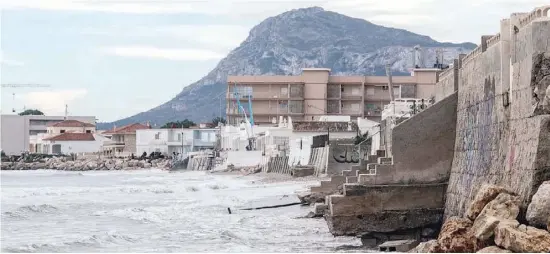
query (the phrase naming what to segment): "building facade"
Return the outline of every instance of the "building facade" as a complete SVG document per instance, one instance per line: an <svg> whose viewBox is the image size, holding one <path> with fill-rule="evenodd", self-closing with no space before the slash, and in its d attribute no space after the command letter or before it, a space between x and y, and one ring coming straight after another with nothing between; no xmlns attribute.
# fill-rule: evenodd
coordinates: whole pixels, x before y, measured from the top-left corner
<svg viewBox="0 0 550 254"><path fill-rule="evenodd" d="M46 129L46 133L40 133L30 136L29 146L30 148L29 152L34 153L54 154L83 153L100 152L102 143L106 138L100 135L96 137L96 129L94 124L83 122L76 120L65 120L63 121L49 124Z"/></svg>
<svg viewBox="0 0 550 254"><path fill-rule="evenodd" d="M219 130L210 128L188 128L184 129L178 128L164 128L162 129L142 129L136 131L136 155L142 155L145 151L148 155L152 152L160 152L165 155L184 154L191 152L199 151L207 149L212 149L215 147Z"/></svg>
<svg viewBox="0 0 550 254"><path fill-rule="evenodd" d="M151 128L149 124L143 125L145 124L135 123L128 125L103 132L103 135L109 136L112 138L103 143L103 151L106 155L126 157L132 154L136 155L136 130L149 129Z"/></svg>
<svg viewBox="0 0 550 254"><path fill-rule="evenodd" d="M300 76L229 76L226 109L228 124L235 125L244 120L242 110L238 108L239 102L245 110L248 117L250 116L249 105L250 100L255 123L273 123L281 116L291 116L294 121L318 121L321 116L328 115L349 115L354 120L359 117L366 117L375 121L380 121L384 106L391 102L387 76L330 76L330 69L322 68L305 68ZM435 96L435 86L439 69L414 69L410 76L392 76L394 98L422 98L428 100Z"/></svg>
<svg viewBox="0 0 550 254"><path fill-rule="evenodd" d="M30 137L39 134L46 134L48 126L66 120L78 120L78 121L95 125L96 118L93 116L55 116L33 115L20 116L16 115L7 114L5 115L1 115L0 121L1 131L1 150L8 155L18 155L24 152L28 152L31 150L30 145Z"/></svg>

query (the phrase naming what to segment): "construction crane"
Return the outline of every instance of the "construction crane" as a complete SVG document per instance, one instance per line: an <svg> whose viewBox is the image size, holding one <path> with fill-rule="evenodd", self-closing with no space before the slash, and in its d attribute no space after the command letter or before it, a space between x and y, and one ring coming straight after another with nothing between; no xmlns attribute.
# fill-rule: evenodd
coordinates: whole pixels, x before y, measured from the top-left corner
<svg viewBox="0 0 550 254"><path fill-rule="evenodd" d="M254 121L252 107L252 92L248 90L246 95L248 98L248 108L250 116L250 118L247 117L246 111L245 109L240 102L241 96L243 96L239 92L239 90L237 84L235 83L233 94L236 99L238 111L239 113L242 111L245 121L246 125L245 129L246 131L249 144L249 148L252 149L252 141L254 137L253 127L254 125Z"/></svg>

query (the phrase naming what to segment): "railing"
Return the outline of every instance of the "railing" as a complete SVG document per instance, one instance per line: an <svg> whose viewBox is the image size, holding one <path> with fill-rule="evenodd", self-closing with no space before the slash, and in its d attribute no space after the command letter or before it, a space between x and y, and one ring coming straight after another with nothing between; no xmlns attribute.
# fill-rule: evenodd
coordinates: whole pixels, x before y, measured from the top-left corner
<svg viewBox="0 0 550 254"><path fill-rule="evenodd" d="M500 42L500 37L501 37L500 33L499 33L494 36L490 38L486 41L487 45L487 49L488 48L492 46L495 45Z"/></svg>
<svg viewBox="0 0 550 254"><path fill-rule="evenodd" d="M281 99L289 99L293 98L298 99L302 99L303 97L303 93L294 91L293 91L289 93L271 92L253 92L251 96L252 99L270 99L274 100ZM231 93L230 92L227 98L230 99L236 99L238 98L242 100L248 100L248 99L247 95L241 95L235 96L235 94Z"/></svg>
<svg viewBox="0 0 550 254"><path fill-rule="evenodd" d="M104 141L103 145L106 146L113 146L120 145L124 146L125 144L125 142L121 141Z"/></svg>
<svg viewBox="0 0 550 254"><path fill-rule="evenodd" d="M464 66L472 60L479 55L483 53L483 50L481 46L479 46L465 56L462 61L463 65Z"/></svg>

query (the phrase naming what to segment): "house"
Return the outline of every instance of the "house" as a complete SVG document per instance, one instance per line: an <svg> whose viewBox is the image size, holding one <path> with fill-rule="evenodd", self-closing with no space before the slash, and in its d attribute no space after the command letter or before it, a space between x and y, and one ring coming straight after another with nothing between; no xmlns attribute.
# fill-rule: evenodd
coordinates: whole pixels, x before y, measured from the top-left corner
<svg viewBox="0 0 550 254"><path fill-rule="evenodd" d="M55 116L33 115L22 115L2 114L0 122L1 130L1 149L8 155L18 155L26 151L35 152L37 135L47 133L47 128L56 123L62 122L65 120L77 120L84 123L95 124L96 117L92 116ZM30 144L31 140L33 141L33 145Z"/></svg>
<svg viewBox="0 0 550 254"><path fill-rule="evenodd" d="M151 129L149 122L146 125L138 123L134 123L118 128L115 127L114 129L103 132L103 135L110 135L112 140L108 140L103 143L103 153L116 156L129 156L133 154L137 155L136 146L136 131L139 130Z"/></svg>
<svg viewBox="0 0 550 254"><path fill-rule="evenodd" d="M189 152L199 151L214 148L217 140L217 129L209 128L195 128L174 128L152 129L141 129L136 132L136 143L137 155L141 155L144 151L148 154L152 152L160 152L166 155L180 154L181 153L185 154Z"/></svg>
<svg viewBox="0 0 550 254"><path fill-rule="evenodd" d="M88 153L96 153L101 151L102 143L109 139L100 135L89 132L85 133L66 132L61 134L55 135L42 139L41 146L41 152L48 154L55 154Z"/></svg>
<svg viewBox="0 0 550 254"><path fill-rule="evenodd" d="M95 125L89 123L71 119L58 122L51 123L46 127L46 132L37 134L30 137L30 148L31 152L50 154L91 153L99 152L103 143L107 138L96 133Z"/></svg>

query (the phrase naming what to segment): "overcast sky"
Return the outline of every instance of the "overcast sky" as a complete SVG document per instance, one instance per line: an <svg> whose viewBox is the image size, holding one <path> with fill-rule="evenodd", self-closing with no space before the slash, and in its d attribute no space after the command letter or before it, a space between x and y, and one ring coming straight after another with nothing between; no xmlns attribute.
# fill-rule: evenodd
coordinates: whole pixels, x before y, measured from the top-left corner
<svg viewBox="0 0 550 254"><path fill-rule="evenodd" d="M2 114L11 113L13 107L18 112L25 108L39 108L47 114L63 114L65 104L69 105L69 115L94 115L101 121L112 121L138 113L159 105L174 97L185 86L197 81L215 66L219 60L246 38L250 29L266 18L296 8L316 6L350 16L364 19L380 25L402 28L431 37L439 41L462 42L469 41L477 44L481 35L498 33L500 19L508 17L511 12L527 12L538 6L548 4L548 0L462 0L458 1L436 0L339 0L333 1L293 0L270 1L256 0L217 0L203 1L181 0L108 0L96 1L30 0L0 0L2 9L1 18L1 84L41 84L47 87L2 87L1 104Z"/></svg>

